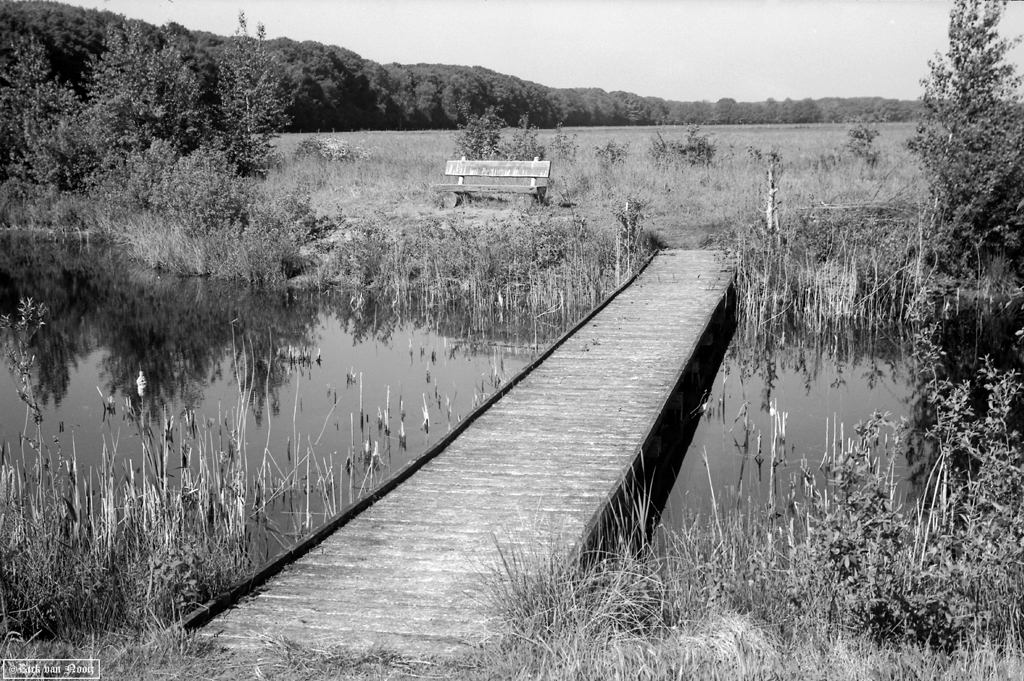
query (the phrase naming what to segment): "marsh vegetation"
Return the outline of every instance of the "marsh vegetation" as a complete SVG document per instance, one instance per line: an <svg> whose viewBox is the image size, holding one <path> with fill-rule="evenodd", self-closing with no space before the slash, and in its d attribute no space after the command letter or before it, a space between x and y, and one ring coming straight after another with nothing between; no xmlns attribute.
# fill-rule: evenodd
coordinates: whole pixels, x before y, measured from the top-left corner
<svg viewBox="0 0 1024 681"><path fill-rule="evenodd" d="M943 108L964 92L956 70L935 69L922 127L862 121L845 125L536 130L527 118L508 131L484 112L468 118L459 133L353 133L242 139L214 126L215 146L152 128L135 128L138 148L116 149L61 122L68 114L101 121L116 101L79 111L43 79L38 50L26 43L22 84L47 102L45 130L21 129L19 163L7 166L0 192L0 223L41 229L69 243L104 238L124 257L149 267L125 282L90 289L88 253L59 275L79 286L32 289L8 266L4 326L6 359L25 425L0 451L0 604L7 657L37 656L100 634L133 636L168 624L265 558L274 504L280 502L301 533L313 524L310 504L329 515L417 429L450 426L455 398L438 390L434 354L482 347L489 367L456 389L469 409L512 368L499 370L494 348L532 351L596 304L660 245L729 250L736 262L741 322L726 370L762 380L758 391L737 403L713 392L704 403L704 419L728 423L728 454L771 481L759 498L713 481L705 450L689 453L690 477L708 476L707 494L697 505L676 507L668 530L639 552L626 548L582 561L575 554L533 556L527 547L508 547L488 590L500 622L494 644L444 669L472 678L736 677L753 678L1011 678L1021 674L1022 589L1022 333L1019 108L1004 107L1012 73L989 80L985 123ZM298 433L250 458L244 449L247 421L305 400L298 389L324 358L312 337L320 307L332 297L349 338L434 331L399 350L431 386L406 395L392 378L363 403L361 369L343 361L327 381L327 395L359 394L358 406L315 417L325 427L336 426L338 458L324 457L315 432ZM150 295L149 323L109 322L109 343L127 346L109 356L101 419L120 419L133 451L52 444L52 412L74 362L96 340L77 326L73 312L134 285ZM810 391L825 365L830 386L863 370L869 387L897 376L907 387L903 415L858 414L851 423L813 423L826 437L798 444L778 376L792 370ZM555 166L546 206L480 197L453 211L441 207L430 189L446 159L467 152L485 157L549 157ZM192 295L230 301L228 315L201 305L215 349L191 347L174 333L178 313L160 304L169 274L245 283L245 295L210 287ZM408 660L307 650L280 643L276 665L286 678L342 660L355 675L424 671ZM218 371L231 377L232 407L211 420L161 392L177 381L187 396ZM188 669L208 651L164 633L143 653L116 652L126 669L172 650L171 670ZM1007 158L985 156L980 175L944 138L970 148L1016 139ZM961 32L992 28L992 17L959 2ZM241 26L237 63L260 58L260 38L248 38ZM111 37L127 59L144 35ZM165 339L163 363L144 353L153 338ZM253 290L269 291L277 304L252 303ZM113 93L119 72L111 61L104 66ZM86 165L52 165L59 152ZM150 68L176 64L172 49Z"/></svg>
<svg viewBox="0 0 1024 681"><path fill-rule="evenodd" d="M314 148L340 151L294 153L312 137L284 137L277 146L286 161L252 186L283 196L302 192L313 214L335 224L310 251L315 267L302 278L315 292L284 294L293 304L329 293L343 301L353 321L464 310L464 329L480 329L483 342L507 321L544 320L551 334L614 287L616 237L639 225L654 243L730 248L738 260L744 312L736 346L761 358L748 367L815 362L901 359L901 377L915 385L907 416L939 415L937 404L956 411L943 427L975 428L956 385L920 384L912 330L950 304L922 234L927 192L905 143L913 131L907 126L877 125L872 160L849 151L849 128L538 131L558 170L548 206L517 206L502 199L480 199L452 212L434 206L429 186L455 142L449 134L373 134L321 137ZM1016 614L1001 611L984 625L967 610L1014 602L1009 592L947 593L935 565L964 574L963 528L931 525L932 509L946 508L946 519L965 501L948 496L934 508L895 493L888 463L904 455L891 424L877 420L861 435L849 424L829 441L835 447L806 472L793 454L797 486L786 477L771 508L717 498L714 504L678 507L661 549L577 568L567 556L519 557L513 574L496 576L497 604L519 628L476 664L503 670L531 660L556 676L615 669L702 673L713 668L762 670L845 669L855 651L863 670L1011 670L1016 661L989 646L1012 645ZM298 476L260 482L230 457L232 442L176 431L172 450L163 438L163 415L156 411L149 432L131 440L149 464L133 483L99 466L88 489L72 457L51 461L52 480L33 485L32 512L12 527L39 548L43 538L64 537L40 555L63 570L18 571L21 625L73 639L100 624L137 630L175 617L252 567L253 510L287 484L309 487L313 500L345 492L344 463L305 460ZM996 314L972 323L946 321L935 331L945 348L996 322L1005 340L992 344L1013 365L1015 291L995 260L975 281L974 292ZM112 574L133 576L102 588L124 594L120 620L66 599ZM272 383L290 375L260 364L254 381L238 378L241 414ZM158 474L187 442L194 472L167 488ZM135 386L135 358L116 373L117 416ZM610 630L536 617L592 618L593 609L609 608ZM715 145L712 161L692 163L686 148L697 134ZM540 344L530 324L504 341L523 348ZM274 347L300 347L308 361L314 357L311 339L279 337ZM874 612L872 604L912 593L897 612ZM933 376L966 380L956 361L945 361ZM917 499L941 500L934 477L921 483ZM1019 578L991 573L1000 562L979 566L1007 589ZM248 351L253 360L279 350L257 345ZM941 663L931 647L961 650ZM26 490L9 467L7 490ZM762 426L767 472L772 431ZM980 522L1005 525L971 506ZM1006 380L989 375L971 388ZM244 367L243 353L230 353L235 367ZM74 610L78 618L40 619ZM772 409L753 398L750 412ZM100 478L117 487L103 496ZM774 163L775 195L766 176ZM945 441L956 442L958 430L946 430ZM375 430L376 406L366 409ZM790 434L789 449L804 451ZM216 332L230 339L230 324ZM333 475L334 488L318 487ZM986 349L967 344L975 356Z"/></svg>

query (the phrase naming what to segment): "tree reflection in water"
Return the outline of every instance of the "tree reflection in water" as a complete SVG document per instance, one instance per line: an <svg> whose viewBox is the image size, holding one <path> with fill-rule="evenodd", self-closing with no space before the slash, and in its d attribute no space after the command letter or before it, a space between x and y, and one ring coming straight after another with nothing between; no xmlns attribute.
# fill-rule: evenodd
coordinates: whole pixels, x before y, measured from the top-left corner
<svg viewBox="0 0 1024 681"><path fill-rule="evenodd" d="M736 503L767 501L771 482L787 487L806 462L813 472L841 436L853 437L855 425L866 420L876 411L889 414L891 420L907 419L907 427L894 464L907 500L915 499L934 463L934 449L924 434L935 422L935 413L926 390L926 377L915 354L914 334L923 328L860 329L837 325L827 333L809 334L790 324L766 331L741 324L721 368L663 518L666 523L685 522L691 510L710 510L712 484L717 502L724 498ZM1019 300L957 308L938 301L934 317L936 342L943 351L937 372L955 383L975 378L983 357L989 355L997 368L1024 369L1024 345L1015 342L1015 333L1024 323ZM781 434L773 413L786 415L785 434ZM771 442L776 442L775 477L771 473ZM979 388L974 396L980 413L985 396ZM1024 428L1023 413L1011 427ZM705 469L703 456L706 451L709 471Z"/></svg>
<svg viewBox="0 0 1024 681"><path fill-rule="evenodd" d="M63 427L73 431L79 459L98 459L100 449L116 439L123 419L110 419L96 390L111 398L116 411L127 397L154 423L195 410L209 423L224 419L224 413L242 399L253 416L249 434L260 457L268 441L273 454L281 456L299 435L324 431L330 412L334 444L344 457L349 442L360 438L347 432L349 414L356 412L360 392L368 419L391 395L396 415L400 398L413 407L430 398L432 420L465 415L499 375L510 375L528 360L534 347L550 340L584 311L563 310L525 324L479 310L429 310L414 300L385 306L347 292L257 291L209 279L181 279L138 267L102 245L75 240L57 243L36 237L5 235L0 246L0 314L16 314L19 300L30 297L50 310L31 347L36 356L33 381L44 416L44 441L59 436L69 441ZM24 424L24 408L11 387L0 389L0 421L5 441L16 442ZM144 401L136 393L136 379L142 370L147 385ZM361 385L350 385L344 377L349 371L364 376ZM430 430L431 440L445 433L443 420ZM404 430L417 429L410 416ZM272 429L282 436L275 446ZM266 419L282 421L272 428Z"/></svg>

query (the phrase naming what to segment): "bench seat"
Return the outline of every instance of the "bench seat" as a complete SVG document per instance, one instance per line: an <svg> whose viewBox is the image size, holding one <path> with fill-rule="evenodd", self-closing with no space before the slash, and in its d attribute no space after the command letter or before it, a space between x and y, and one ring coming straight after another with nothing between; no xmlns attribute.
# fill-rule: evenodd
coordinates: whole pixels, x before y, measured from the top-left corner
<svg viewBox="0 0 1024 681"><path fill-rule="evenodd" d="M536 158L532 161L471 161L463 159L446 161L445 174L446 178L457 178L456 182L445 182L432 185L434 191L444 193L445 205L452 207L458 204L463 195L476 192L527 194L533 195L537 201L544 202L550 173L551 162Z"/></svg>

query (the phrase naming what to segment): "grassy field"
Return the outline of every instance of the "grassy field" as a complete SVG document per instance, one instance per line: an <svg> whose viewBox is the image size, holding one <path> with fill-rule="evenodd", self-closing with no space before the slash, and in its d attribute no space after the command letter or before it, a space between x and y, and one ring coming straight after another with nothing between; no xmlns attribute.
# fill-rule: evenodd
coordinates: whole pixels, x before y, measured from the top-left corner
<svg viewBox="0 0 1024 681"><path fill-rule="evenodd" d="M823 204L844 206L868 203L920 206L927 198L927 187L906 142L915 130L911 124L879 125L880 134L874 143L878 155L870 162L846 149L849 126L732 126L703 128L717 149L710 166L693 166L681 161L660 162L650 151L658 135L666 141L685 140L686 128L627 128L567 129L563 132L576 146L575 157L556 154L552 148L555 131L540 131L537 140L548 148L548 158L553 160L551 206L543 210L556 216L576 212L596 225L613 226L613 210L629 196L642 197L649 206L647 226L670 247L695 248L720 243L736 229L757 221L763 210L765 156L774 149L780 155L783 169L779 181L781 222L789 222L807 209ZM454 132L371 132L332 134L367 153L368 158L347 163L286 163L268 177L268 190L308 192L315 209L324 213L360 217L382 212L397 219L453 214L439 208L429 184L442 181L444 161L456 157ZM460 212L475 220L492 219L497 211L511 209L506 201L494 201L467 207ZM276 146L285 159L289 159L305 135L284 135ZM622 148L622 155L613 161L597 153L611 144Z"/></svg>
<svg viewBox="0 0 1024 681"><path fill-rule="evenodd" d="M311 135L284 136L277 142L282 162L269 175L262 189L272 195L303 195L318 215L329 216L342 235L355 234L365 227L384 224L407 240L431 224L463 233L502 230L525 220L531 233L569 226L576 232L587 227L586 243L607 249L622 228L627 206L633 211L631 221L662 246L682 248L719 248L737 255L745 316L756 329L768 323L796 322L824 332L836 323L854 322L874 326L904 321L936 259L926 238L928 190L917 162L905 144L915 130L910 124L878 125L878 136L861 148L851 144L850 126L677 128L629 128L538 131L537 137L553 164L548 205L535 206L502 198L477 198L453 210L442 208L430 185L441 181L445 159L458 156L456 133L348 133L330 136L345 145L347 161L328 162L294 153ZM695 137L712 152L698 160L679 152ZM344 243L328 263L317 267L321 279L341 281L335 265Z"/></svg>

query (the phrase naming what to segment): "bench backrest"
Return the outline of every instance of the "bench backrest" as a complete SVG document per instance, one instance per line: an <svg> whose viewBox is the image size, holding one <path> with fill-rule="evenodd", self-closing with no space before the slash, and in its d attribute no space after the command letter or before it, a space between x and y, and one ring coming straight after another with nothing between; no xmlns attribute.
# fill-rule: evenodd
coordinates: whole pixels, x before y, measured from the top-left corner
<svg viewBox="0 0 1024 681"><path fill-rule="evenodd" d="M465 177L469 176L523 178L549 178L551 161L528 161L469 161L464 158L460 160L451 160L446 162L445 175Z"/></svg>

